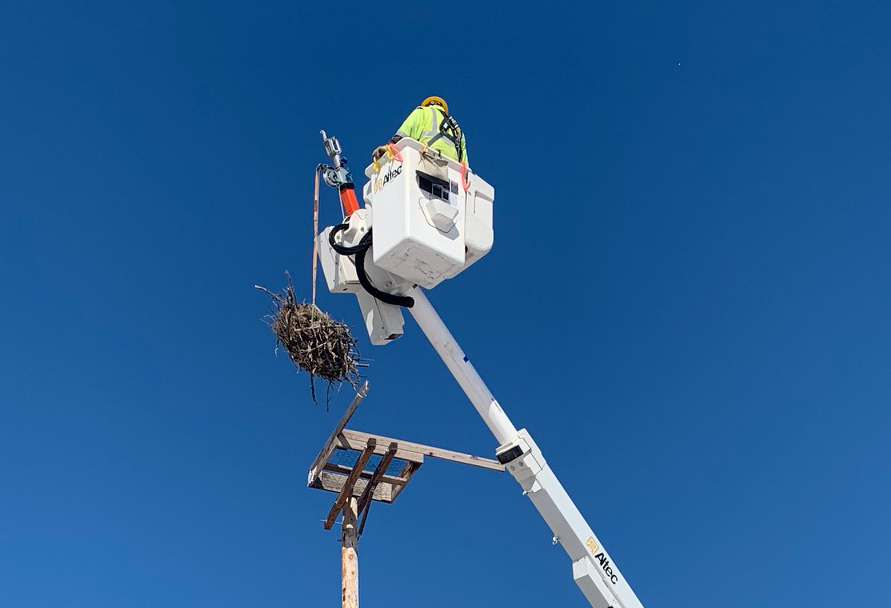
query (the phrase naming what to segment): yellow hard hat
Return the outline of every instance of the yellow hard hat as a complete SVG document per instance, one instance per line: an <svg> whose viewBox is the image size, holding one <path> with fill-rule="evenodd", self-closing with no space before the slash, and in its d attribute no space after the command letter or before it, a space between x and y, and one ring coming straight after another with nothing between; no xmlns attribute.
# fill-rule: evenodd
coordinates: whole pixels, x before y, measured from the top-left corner
<svg viewBox="0 0 891 608"><path fill-rule="evenodd" d="M448 106L445 100L438 96L430 96L425 99L420 106L425 107L434 104L440 105L444 110L447 115L448 113Z"/></svg>

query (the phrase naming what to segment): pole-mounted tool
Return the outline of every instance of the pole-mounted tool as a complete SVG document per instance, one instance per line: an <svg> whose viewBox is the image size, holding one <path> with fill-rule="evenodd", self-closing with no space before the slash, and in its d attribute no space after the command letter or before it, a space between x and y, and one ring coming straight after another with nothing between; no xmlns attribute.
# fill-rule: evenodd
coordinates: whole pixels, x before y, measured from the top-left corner
<svg viewBox="0 0 891 608"><path fill-rule="evenodd" d="M328 137L325 131L321 129L320 133L322 137L326 153L331 159L333 165L321 165L323 179L327 185L338 189L343 207L344 214L347 218L359 209L358 201L355 193L355 189L351 174L347 166L348 162L346 158L342 156L342 149L336 136Z"/></svg>

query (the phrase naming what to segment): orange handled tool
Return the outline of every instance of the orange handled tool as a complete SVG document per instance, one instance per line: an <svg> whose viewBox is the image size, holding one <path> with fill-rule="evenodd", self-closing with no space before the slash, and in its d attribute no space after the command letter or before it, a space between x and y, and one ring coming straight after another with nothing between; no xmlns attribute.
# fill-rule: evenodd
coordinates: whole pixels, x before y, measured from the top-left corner
<svg viewBox="0 0 891 608"><path fill-rule="evenodd" d="M353 213L360 209L353 181L347 165L347 159L342 156L342 150L339 142L335 136L328 137L324 130L321 133L327 155L332 159L332 165L322 165L321 169L324 180L327 185L338 189L345 217L349 217Z"/></svg>

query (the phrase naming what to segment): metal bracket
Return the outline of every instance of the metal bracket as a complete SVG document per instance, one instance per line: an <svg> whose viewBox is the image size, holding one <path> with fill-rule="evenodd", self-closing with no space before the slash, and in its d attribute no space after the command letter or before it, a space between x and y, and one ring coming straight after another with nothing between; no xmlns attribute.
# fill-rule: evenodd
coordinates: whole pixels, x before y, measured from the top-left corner
<svg viewBox="0 0 891 608"><path fill-rule="evenodd" d="M350 172L346 167L346 159L342 159L342 165L336 168L326 165L322 165L322 177L326 184L331 187L338 188L343 185L353 183L352 177Z"/></svg>

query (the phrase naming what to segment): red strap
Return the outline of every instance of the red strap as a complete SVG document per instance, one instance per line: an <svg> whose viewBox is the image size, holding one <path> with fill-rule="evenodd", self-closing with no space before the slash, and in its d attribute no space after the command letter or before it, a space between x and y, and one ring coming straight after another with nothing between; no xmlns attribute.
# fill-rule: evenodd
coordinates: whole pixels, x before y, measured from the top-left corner
<svg viewBox="0 0 891 608"><path fill-rule="evenodd" d="M395 148L394 144L390 143L388 143L388 148L392 154L394 158L400 162L403 162L403 159L401 153L398 149Z"/></svg>
<svg viewBox="0 0 891 608"><path fill-rule="evenodd" d="M320 169L318 166L315 173L314 196L313 221L313 232L312 275L312 304L315 305L316 299L317 270L318 254L318 241L319 211L319 193Z"/></svg>

